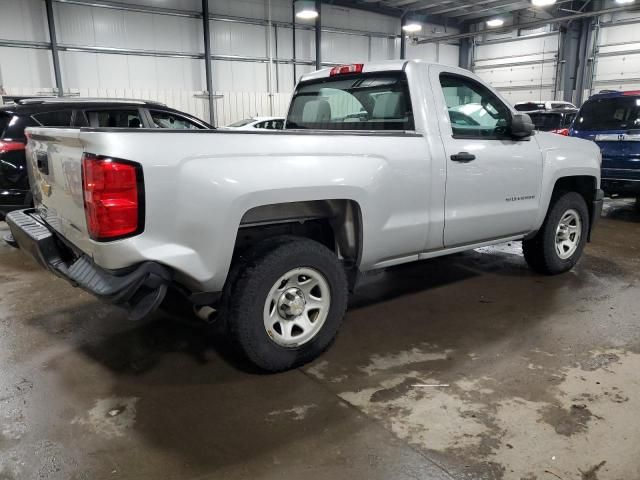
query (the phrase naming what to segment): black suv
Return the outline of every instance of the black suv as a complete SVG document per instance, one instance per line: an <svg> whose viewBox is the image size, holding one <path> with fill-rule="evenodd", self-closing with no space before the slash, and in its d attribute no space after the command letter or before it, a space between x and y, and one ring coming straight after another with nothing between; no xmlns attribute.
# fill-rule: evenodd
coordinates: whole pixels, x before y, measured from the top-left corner
<svg viewBox="0 0 640 480"><path fill-rule="evenodd" d="M35 98L19 100L17 104L0 106L0 220L10 211L28 207L32 203L26 167L25 150L26 141L24 131L28 126L138 128L199 129L208 129L213 128L201 120L157 102L137 100L70 98Z"/></svg>

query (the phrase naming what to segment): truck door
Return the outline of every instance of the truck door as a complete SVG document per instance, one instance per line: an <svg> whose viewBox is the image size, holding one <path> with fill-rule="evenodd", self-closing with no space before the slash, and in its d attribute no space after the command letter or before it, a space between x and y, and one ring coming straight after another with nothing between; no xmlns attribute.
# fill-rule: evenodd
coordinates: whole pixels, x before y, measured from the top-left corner
<svg viewBox="0 0 640 480"><path fill-rule="evenodd" d="M447 71L446 67L432 66L430 74L442 139L446 155L447 175L446 185L444 247L453 247L511 236L530 231L534 228L539 206L542 170L542 158L537 142L533 137L517 141L507 135L512 110L490 89L474 78L455 72Z"/></svg>

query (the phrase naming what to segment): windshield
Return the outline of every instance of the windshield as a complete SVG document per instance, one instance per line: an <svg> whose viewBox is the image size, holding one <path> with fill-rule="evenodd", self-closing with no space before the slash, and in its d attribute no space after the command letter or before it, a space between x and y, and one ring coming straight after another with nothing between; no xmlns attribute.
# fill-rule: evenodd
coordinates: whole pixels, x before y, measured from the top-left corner
<svg viewBox="0 0 640 480"><path fill-rule="evenodd" d="M311 83L302 84L297 90L292 101L286 125L286 129L362 130L414 130L413 115L405 74L401 72L342 76L336 76Z"/></svg>
<svg viewBox="0 0 640 480"><path fill-rule="evenodd" d="M255 121L251 118L248 119L244 119L237 122L233 123L227 126L230 127L237 128L245 126Z"/></svg>
<svg viewBox="0 0 640 480"><path fill-rule="evenodd" d="M526 112L538 110L544 110L545 108L545 104L543 103L536 103L530 102L528 103L524 103L515 105L515 109L518 111L522 112Z"/></svg>
<svg viewBox="0 0 640 480"><path fill-rule="evenodd" d="M531 119L534 124L536 130L543 131L550 131L555 130L561 128L562 124L562 114L530 113L529 115Z"/></svg>
<svg viewBox="0 0 640 480"><path fill-rule="evenodd" d="M636 97L617 97L611 98L592 99L584 104L575 122L574 128L577 130L597 131L608 130L625 130L640 129L640 98Z"/></svg>

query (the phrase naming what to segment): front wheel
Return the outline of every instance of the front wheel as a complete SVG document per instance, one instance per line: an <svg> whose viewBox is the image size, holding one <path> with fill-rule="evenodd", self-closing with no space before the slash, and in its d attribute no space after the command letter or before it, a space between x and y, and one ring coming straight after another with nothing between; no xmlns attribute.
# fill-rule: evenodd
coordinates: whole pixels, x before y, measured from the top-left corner
<svg viewBox="0 0 640 480"><path fill-rule="evenodd" d="M585 200L581 195L575 192L568 192L559 196L553 201L541 230L531 239L523 241L523 252L526 260L530 267L541 273L552 275L563 273L573 268L580 258L587 240L589 229L589 215Z"/></svg>
<svg viewBox="0 0 640 480"><path fill-rule="evenodd" d="M330 344L336 335L345 312L348 298L347 280L343 266L335 254L320 243L308 239L295 237L281 237L263 241L247 254L239 266L237 280L227 287L226 297L228 301L228 319L230 332L247 358L262 370L273 372L291 369L311 361L322 353Z"/></svg>

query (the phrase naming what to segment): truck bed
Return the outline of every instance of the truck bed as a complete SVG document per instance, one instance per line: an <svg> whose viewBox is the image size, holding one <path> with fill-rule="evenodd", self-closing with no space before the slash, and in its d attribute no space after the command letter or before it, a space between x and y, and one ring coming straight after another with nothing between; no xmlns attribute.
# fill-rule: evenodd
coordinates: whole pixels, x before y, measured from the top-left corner
<svg viewBox="0 0 640 480"><path fill-rule="evenodd" d="M443 216L442 166L430 161L423 136L412 132L343 132L289 131L265 133L226 131L195 131L126 129L70 129L30 128L27 154L36 207L44 221L80 250L91 256L101 268L120 269L148 260L159 261L175 270L190 287L210 291L221 288L228 270L236 232L247 212L257 206L318 199L354 199L367 214L367 227L383 235L365 235L367 257L362 259L364 268L388 260L390 252L420 252L428 245L442 246L441 230L429 238L429 218ZM140 235L106 243L89 239L83 203L81 158L84 152L140 163L144 178L144 229Z"/></svg>

